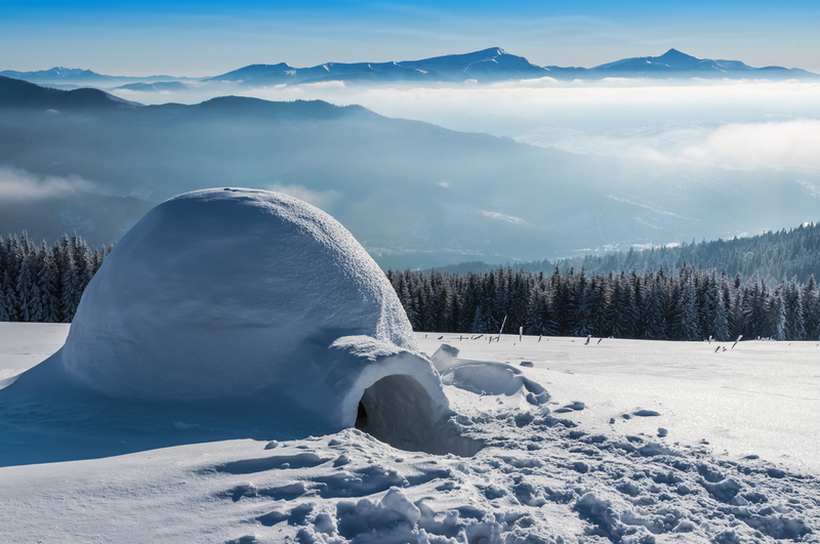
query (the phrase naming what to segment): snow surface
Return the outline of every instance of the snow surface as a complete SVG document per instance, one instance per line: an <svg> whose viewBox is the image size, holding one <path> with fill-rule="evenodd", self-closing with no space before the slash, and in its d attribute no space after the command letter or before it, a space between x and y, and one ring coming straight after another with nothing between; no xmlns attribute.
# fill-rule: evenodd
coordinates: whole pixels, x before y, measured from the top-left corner
<svg viewBox="0 0 820 544"><path fill-rule="evenodd" d="M820 493L818 449L799 448L801 440L817 444L818 382L816 343L742 342L733 350L715 352L716 344L598 340L501 336L499 341L456 335L415 334L419 345L442 371L447 396L467 434L488 444L472 457L401 451L357 429L293 439L271 431L264 439L207 439L206 419L194 412L183 422L170 413L154 418L130 436L103 419L102 435L135 441L134 454L115 456L85 455L76 459L42 464L10 463L0 455L0 542L171 542L259 543L288 542L632 543L697 542L730 543L791 541L820 543ZM51 415L35 410L8 413L21 402L0 394L0 445L13 427L48 428ZM66 458L61 452L66 433L37 444L41 460ZM11 324L0 324L4 358L32 343L32 335L19 339L5 333ZM148 447L152 432L176 439L176 444L155 450ZM352 351L378 358L384 346L362 344ZM771 421L760 415L767 412L777 421L779 450L770 444ZM733 386L744 390L742 409L737 409ZM69 432L87 436L93 427L76 425ZM537 400L532 392L541 385L546 389Z"/></svg>
<svg viewBox="0 0 820 544"><path fill-rule="evenodd" d="M0 327L0 384L4 380L17 375L44 360L58 350L64 344L68 331L68 324L16 323L3 323Z"/></svg>
<svg viewBox="0 0 820 544"><path fill-rule="evenodd" d="M599 339L564 339L528 337L502 336L502 341L489 344L486 336L474 341L448 334L441 340L425 340L421 346L424 351L436 350L441 342L448 342L460 351L459 358L509 363L525 372L526 376L545 387L551 396L550 406L555 413L580 400L585 408L579 410L565 410L561 417L569 417L590 432L656 435L659 427L670 431L666 439L691 445L706 442L717 452L737 458L752 454L801 470L820 473L820 366L820 345L816 342L792 342L744 341L732 349L732 343L676 342ZM533 368L520 367L522 361L533 362ZM657 412L655 416L634 415Z"/></svg>

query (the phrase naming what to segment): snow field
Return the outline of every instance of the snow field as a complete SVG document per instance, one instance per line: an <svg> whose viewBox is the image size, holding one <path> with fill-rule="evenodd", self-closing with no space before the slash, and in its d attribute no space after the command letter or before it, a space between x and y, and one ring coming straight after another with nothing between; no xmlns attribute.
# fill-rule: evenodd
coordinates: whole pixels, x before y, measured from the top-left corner
<svg viewBox="0 0 820 544"><path fill-rule="evenodd" d="M676 342L599 339L593 338L587 346L585 338L543 338L513 335L502 335L500 342L489 343L486 335L476 340L468 340L478 335L420 334L419 342L422 352L433 353L445 342L459 350L461 358L510 363L547 390L552 397L549 406L554 412L580 401L582 408L562 414L591 432L631 434L657 437L658 429L666 429L665 442L694 446L707 442L714 452L732 459L753 455L803 471L820 472L820 432L816 423L820 418L820 345L816 342L788 342L744 341L731 350L732 343ZM532 362L532 368L519 366L522 361ZM654 416L636 415L657 412Z"/></svg>
<svg viewBox="0 0 820 544"><path fill-rule="evenodd" d="M0 326L0 386L5 379L15 376L44 360L61 348L68 333L69 325L60 323L18 323L2 322Z"/></svg>
<svg viewBox="0 0 820 544"><path fill-rule="evenodd" d="M709 344L617 341L558 338L542 339L502 335L500 343L430 334L415 334L422 351L434 354L444 341L458 349L432 359L443 368L444 390L466 435L488 445L472 457L404 451L390 446L357 429L295 439L227 440L176 446L105 458L0 468L0 496L10 499L0 501L0 540L7 542L162 542L269 543L279 542L590 543L714 542L719 544L776 541L820 542L820 484L807 456L801 468L723 448L723 444L688 443L687 425L692 418L710 419L694 392L718 397L733 379L744 381L749 404L769 405L786 428L793 422L781 395L790 388L772 381L771 373L808 371L801 381L811 387L813 344L740 343L732 353L737 362L724 356L716 366L709 357L714 351ZM719 423L732 433L754 422L754 414L734 413ZM194 422L170 420L164 423L183 440L192 432L201 432ZM813 436L800 421L783 435ZM773 359L782 363L778 370L767 370ZM657 436L660 425L667 429L666 437ZM456 373L460 365L477 370ZM709 408L726 406L717 398Z"/></svg>

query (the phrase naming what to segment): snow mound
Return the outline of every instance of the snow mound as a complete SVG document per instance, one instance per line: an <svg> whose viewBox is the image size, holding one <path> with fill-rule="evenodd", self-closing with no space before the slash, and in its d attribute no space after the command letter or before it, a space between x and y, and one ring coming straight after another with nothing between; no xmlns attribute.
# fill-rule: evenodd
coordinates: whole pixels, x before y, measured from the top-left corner
<svg viewBox="0 0 820 544"><path fill-rule="evenodd" d="M86 289L60 356L61 369L78 385L112 398L158 402L263 402L271 417L324 432L358 425L384 440L407 449L454 451L447 445L459 438L446 422L450 413L437 371L417 350L406 314L385 275L351 234L327 213L294 198L265 191L226 188L191 192L171 199L154 208L123 237ZM423 429L442 428L441 438L424 436Z"/></svg>
<svg viewBox="0 0 820 544"><path fill-rule="evenodd" d="M432 356L431 361L441 374L444 383L478 394L482 394L511 396L520 395L528 403L536 406L546 404L550 398L546 390L539 384L525 377L520 370L508 364L494 362L476 361L459 358L459 349L447 344L442 344Z"/></svg>

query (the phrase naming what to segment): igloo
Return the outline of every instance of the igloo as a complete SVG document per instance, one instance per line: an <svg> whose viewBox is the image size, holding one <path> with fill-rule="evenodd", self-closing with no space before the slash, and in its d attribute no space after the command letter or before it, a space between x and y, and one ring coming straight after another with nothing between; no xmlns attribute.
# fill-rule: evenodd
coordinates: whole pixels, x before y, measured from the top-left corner
<svg viewBox="0 0 820 544"><path fill-rule="evenodd" d="M86 288L59 359L64 373L76 384L111 398L164 403L256 403L274 420L282 418L310 429L333 431L356 425L396 447L440 453L474 454L475 444L457 435L437 371L426 357L418 353L407 316L385 275L353 236L332 217L311 205L285 195L259 190L223 188L198 191L177 196L155 207L124 236Z"/></svg>

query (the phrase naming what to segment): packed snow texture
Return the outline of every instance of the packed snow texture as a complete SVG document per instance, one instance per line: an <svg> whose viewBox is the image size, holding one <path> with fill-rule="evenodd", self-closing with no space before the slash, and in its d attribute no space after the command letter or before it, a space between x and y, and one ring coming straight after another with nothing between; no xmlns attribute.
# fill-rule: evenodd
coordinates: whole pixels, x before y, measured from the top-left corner
<svg viewBox="0 0 820 544"><path fill-rule="evenodd" d="M239 412L237 405L268 419L264 427L299 426L309 432L331 432L357 424L398 447L440 453L473 454L478 446L459 438L439 376L428 359L417 353L415 340L404 310L382 271L347 230L325 212L289 196L265 191L226 188L199 191L174 197L153 209L123 237L85 290L64 347L58 354L20 378L11 389L33 391L66 378L78 387L115 399L159 403L201 403L224 415Z"/></svg>
<svg viewBox="0 0 820 544"><path fill-rule="evenodd" d="M820 542L820 483L817 477L817 450L792 450L790 435L815 440L816 409L818 376L814 370L816 343L741 342L734 350L716 353L710 344L608 340L584 346L583 339L504 336L497 339L416 334L420 347L444 368L445 382L462 366L461 378L444 388L464 428L487 445L470 458L398 450L357 429L290 440L272 432L266 440L207 440L160 449L147 449L144 428L127 439L144 445L136 454L36 465L23 462L0 468L1 519L0 540L11 543L87 541L257 543L383 543L494 544L715 543ZM747 402L780 417L782 450L801 457L790 466L756 454L767 448L769 423L752 410L714 413L732 401L728 374L741 381ZM7 396L0 395L0 433L12 425L27 425L48 431L50 442L33 446L58 457L66 436L51 429L53 414L43 415L43 403L15 411ZM169 413L153 422L150 432L174 432L180 445L204 426L196 413L182 422ZM741 434L748 428L755 432L714 446L693 437ZM547 404L533 404L527 398L540 383L550 388ZM336 348L379 357L377 344L348 346ZM485 390L483 369L502 377L499 389ZM778 383L770 377L773 371L789 380L801 376L803 385ZM30 338L13 339L23 350L33 344ZM71 432L90 433L88 424ZM113 439L113 426L104 431Z"/></svg>
<svg viewBox="0 0 820 544"><path fill-rule="evenodd" d="M465 371L459 383L444 388L470 434L488 445L471 458L400 451L356 429L298 439L239 440L199 443L98 459L0 468L0 497L1 540L5 542L120 542L309 543L568 544L707 542L717 544L788 542L820 543L820 484L816 475L749 454L721 452L704 443L693 444L684 420L705 410L699 403L665 403L673 389L701 390L712 395L722 390L722 379L708 380L711 371L746 363L749 376L763 376L773 360L792 368L817 351L815 344L741 342L731 357L717 356L708 344L609 340L586 346L581 339L505 336L494 342L448 335L433 361L446 364L445 378L460 367L497 369L518 366L522 374L507 371L502 390L476 392L485 373ZM526 381L513 392L516 375L527 377L530 387L551 382L548 404L532 405ZM746 392L750 400L776 410L783 402L764 389ZM198 421L166 421L181 438L196 430ZM417 336L423 350L435 352L441 343ZM627 378L609 389L602 383L615 374ZM661 423L669 427L668 434L641 431ZM733 432L751 421L736 412ZM15 417L38 426L37 412ZM377 354L379 347L359 345L353 351ZM658 365L657 376L640 373L646 365ZM671 371L683 365L688 369L684 380ZM817 377L806 375L806 381L814 386ZM794 434L813 432L798 426ZM608 414L622 414L612 423Z"/></svg>

